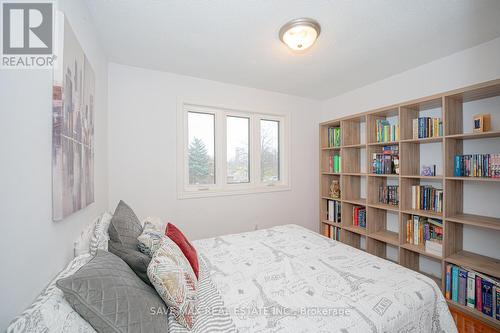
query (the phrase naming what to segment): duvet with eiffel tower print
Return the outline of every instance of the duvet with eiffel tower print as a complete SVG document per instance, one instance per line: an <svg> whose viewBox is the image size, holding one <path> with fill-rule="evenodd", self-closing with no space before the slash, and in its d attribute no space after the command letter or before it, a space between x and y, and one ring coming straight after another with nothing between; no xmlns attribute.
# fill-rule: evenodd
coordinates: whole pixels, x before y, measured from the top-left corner
<svg viewBox="0 0 500 333"><path fill-rule="evenodd" d="M456 327L440 289L433 280L421 274L331 239L297 225L285 225L272 228L199 240L193 242L204 263L207 275L220 295L220 305L230 317L238 332L438 332L456 332Z"/></svg>

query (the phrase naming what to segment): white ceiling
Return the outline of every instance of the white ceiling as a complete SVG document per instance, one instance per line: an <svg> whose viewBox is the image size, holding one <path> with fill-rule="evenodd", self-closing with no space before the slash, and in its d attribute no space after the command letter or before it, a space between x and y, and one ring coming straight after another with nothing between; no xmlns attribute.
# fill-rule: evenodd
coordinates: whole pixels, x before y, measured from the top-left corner
<svg viewBox="0 0 500 333"><path fill-rule="evenodd" d="M86 0L102 42L110 61L257 88L317 99L329 98L500 36L500 0L329 0ZM316 44L305 54L293 54L278 39L279 28L287 21L299 17L312 17L322 25L322 32Z"/></svg>

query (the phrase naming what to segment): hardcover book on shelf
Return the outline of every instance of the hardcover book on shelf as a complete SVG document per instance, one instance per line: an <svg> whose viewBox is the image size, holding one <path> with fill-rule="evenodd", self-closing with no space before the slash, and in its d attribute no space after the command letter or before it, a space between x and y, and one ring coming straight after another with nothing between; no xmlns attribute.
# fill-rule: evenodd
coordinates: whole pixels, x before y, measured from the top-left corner
<svg viewBox="0 0 500 333"><path fill-rule="evenodd" d="M467 291L467 272L464 268L459 268L458 275L458 303L462 305L466 305Z"/></svg>
<svg viewBox="0 0 500 333"><path fill-rule="evenodd" d="M459 285L459 268L456 266L452 266L452 275L451 282L452 280L451 287L451 298L453 301L458 303Z"/></svg>
<svg viewBox="0 0 500 333"><path fill-rule="evenodd" d="M467 277L467 306L473 308L475 308L475 291L476 285L475 279L476 281L476 276L475 272L471 271L469 271Z"/></svg>
<svg viewBox="0 0 500 333"><path fill-rule="evenodd" d="M447 299L451 299L451 284L452 266L451 264L447 264L446 266L445 281L445 298Z"/></svg>

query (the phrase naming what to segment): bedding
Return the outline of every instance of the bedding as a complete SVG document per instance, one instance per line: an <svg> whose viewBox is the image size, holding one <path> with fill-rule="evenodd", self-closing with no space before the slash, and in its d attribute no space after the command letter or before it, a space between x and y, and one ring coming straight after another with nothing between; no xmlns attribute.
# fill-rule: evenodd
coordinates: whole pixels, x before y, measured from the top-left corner
<svg viewBox="0 0 500 333"><path fill-rule="evenodd" d="M307 229L294 225L286 225L273 228L200 240L192 242L199 255L200 277L198 283L198 308L197 319L192 330L188 330L175 321L173 314L169 312L169 330L174 333L231 332L381 332L458 332L443 296L435 282L423 275L393 263L327 238ZM92 327L77 314L62 297L62 292L52 284L35 303L10 325L8 332L93 332ZM69 275L90 259L77 257L61 275ZM157 314L166 313L164 309L156 309Z"/></svg>

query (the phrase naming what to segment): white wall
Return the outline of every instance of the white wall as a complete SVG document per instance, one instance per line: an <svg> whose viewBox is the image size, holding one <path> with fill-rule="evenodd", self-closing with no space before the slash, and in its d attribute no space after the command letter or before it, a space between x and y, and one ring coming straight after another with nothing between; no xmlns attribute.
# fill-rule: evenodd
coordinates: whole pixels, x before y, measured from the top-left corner
<svg viewBox="0 0 500 333"><path fill-rule="evenodd" d="M167 73L114 64L109 65L109 201L111 210L121 198L129 203L141 219L149 215L167 219L178 225L190 238L197 239L223 234L253 230L256 224L261 228L290 223L298 224L318 231L318 151L317 147L319 102L286 95ZM222 105L237 109L290 114L291 128L291 191L177 200L176 183L176 118L178 98L213 105Z"/></svg>
<svg viewBox="0 0 500 333"><path fill-rule="evenodd" d="M491 41L440 59L377 82L324 101L322 105L321 121L323 121L370 110L464 87L470 85L500 78L500 37ZM466 184L464 191L465 200L464 211L481 215L500 216L500 208L497 204L500 200L500 184ZM477 253L500 259L500 232L465 226L464 231L464 249ZM471 131L470 126L470 119L472 114L481 113L492 113L495 129L500 129L500 97L482 101L468 103L464 107L464 118L465 130ZM463 146L468 148L467 153L478 152L500 153L498 138L488 142L484 140L468 142ZM440 265L431 265L424 260L422 269L440 276ZM421 158L429 160L433 154L431 149Z"/></svg>
<svg viewBox="0 0 500 333"><path fill-rule="evenodd" d="M1 264L0 283L0 331L4 331L11 319L25 309L51 280L69 261L73 255L73 243L84 226L107 208L107 139L106 135L107 119L107 61L96 39L97 35L90 24L87 10L82 1L72 1L68 0L59 2L59 8L65 12L96 74L95 165L95 203L60 222L52 222L51 203L52 77L50 70L0 70L0 233L2 237L0 244L0 260Z"/></svg>

